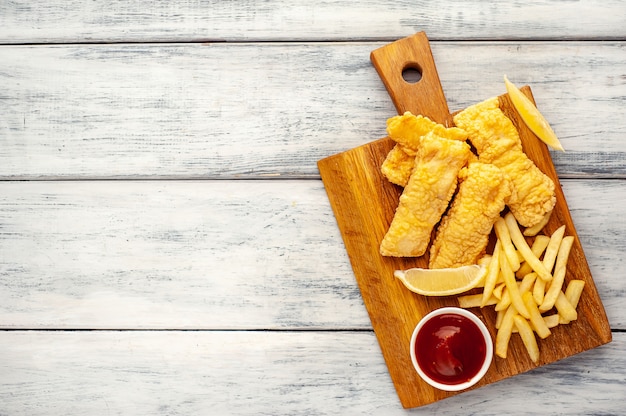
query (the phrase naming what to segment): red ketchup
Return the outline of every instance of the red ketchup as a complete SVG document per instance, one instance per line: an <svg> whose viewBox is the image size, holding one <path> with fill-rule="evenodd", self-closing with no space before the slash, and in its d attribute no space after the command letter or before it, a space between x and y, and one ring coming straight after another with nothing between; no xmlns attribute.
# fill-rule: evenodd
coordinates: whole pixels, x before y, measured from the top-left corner
<svg viewBox="0 0 626 416"><path fill-rule="evenodd" d="M461 384L467 382L478 374L487 357L487 345L479 327L467 317L451 313L435 316L426 322L417 335L415 345L415 356L420 367L427 376L439 383L449 385Z"/></svg>

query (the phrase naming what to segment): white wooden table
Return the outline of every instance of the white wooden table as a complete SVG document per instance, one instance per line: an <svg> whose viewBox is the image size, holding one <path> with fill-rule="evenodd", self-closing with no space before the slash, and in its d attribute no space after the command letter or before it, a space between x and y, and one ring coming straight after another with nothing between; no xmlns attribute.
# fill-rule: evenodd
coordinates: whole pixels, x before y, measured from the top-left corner
<svg viewBox="0 0 626 416"><path fill-rule="evenodd" d="M617 0L565 2L399 1L324 2L298 1L14 1L0 1L0 415L349 414L620 414L626 401L625 219L626 139L626 2ZM385 120L394 114L393 104L369 61L370 50L422 30L428 34L451 111L504 92L503 73L519 85L530 84L541 110L551 122L567 151L552 155L613 331L612 343L516 377L415 410L402 410L390 379L316 167L316 160L385 136Z"/></svg>

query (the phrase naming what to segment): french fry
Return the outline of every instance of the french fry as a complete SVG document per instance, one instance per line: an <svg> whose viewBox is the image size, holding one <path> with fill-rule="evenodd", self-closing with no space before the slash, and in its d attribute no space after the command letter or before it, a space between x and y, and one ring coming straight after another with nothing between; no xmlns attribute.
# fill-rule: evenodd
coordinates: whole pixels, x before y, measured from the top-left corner
<svg viewBox="0 0 626 416"><path fill-rule="evenodd" d="M482 307L486 306L487 302L491 296L497 280L500 269L500 243L498 240L495 245L494 251L487 269L487 273L485 279L484 289L480 306Z"/></svg>
<svg viewBox="0 0 626 416"><path fill-rule="evenodd" d="M495 221L494 227L497 237L501 244L506 258L509 260L510 267L514 272L518 270L520 266L519 259L516 250L515 246L513 244L508 228L504 219L501 217Z"/></svg>
<svg viewBox="0 0 626 416"><path fill-rule="evenodd" d="M575 308L571 304L563 292L564 291L559 291L557 298L555 302L555 308L557 309L559 316L563 319L560 319L560 323L568 323L572 321L577 319L577 313Z"/></svg>
<svg viewBox="0 0 626 416"><path fill-rule="evenodd" d="M541 279L537 279L534 284L533 287L533 296L534 300L537 305L541 305L543 302L545 294L545 291L546 281Z"/></svg>
<svg viewBox="0 0 626 416"><path fill-rule="evenodd" d="M546 249L543 260L543 263L546 268L551 271L553 269L557 254L563 238L565 230L565 225L561 225L550 237L550 241Z"/></svg>
<svg viewBox="0 0 626 416"><path fill-rule="evenodd" d="M552 209L544 216L540 222L535 225L531 227L526 228L523 233L524 236L530 236L528 237L536 236L545 226L548 223L552 213Z"/></svg>
<svg viewBox="0 0 626 416"><path fill-rule="evenodd" d="M496 317L495 325L494 325L496 329L499 329L502 323L503 318L506 312L507 311L498 311Z"/></svg>
<svg viewBox="0 0 626 416"><path fill-rule="evenodd" d="M537 277L536 273L532 272L527 274L521 282L517 282L520 294L522 295L527 292L529 292L535 282ZM503 290L502 297L496 305L496 311L505 310L511 303L510 294L505 285Z"/></svg>
<svg viewBox="0 0 626 416"><path fill-rule="evenodd" d="M531 272L532 272L532 267L526 261L522 259L520 262L520 268L515 273L516 278L521 279L527 274Z"/></svg>
<svg viewBox="0 0 626 416"><path fill-rule="evenodd" d="M550 239L550 237L546 235L536 235L534 241L533 240L533 245L531 248L535 254L535 250L537 250L536 253L537 257L540 257L542 253L543 254L547 247L549 243Z"/></svg>
<svg viewBox="0 0 626 416"><path fill-rule="evenodd" d="M541 256L547 247L550 240L550 237L543 235L539 235L535 237L535 238L531 247L531 251L537 258L541 257ZM528 273L532 272L532 266L528 262L524 261L516 273L517 278L522 278Z"/></svg>
<svg viewBox="0 0 626 416"><path fill-rule="evenodd" d="M525 305L529 311L530 317L530 321L535 331L540 338L544 339L550 335L551 333L535 302L531 293L526 291L522 297Z"/></svg>
<svg viewBox="0 0 626 416"><path fill-rule="evenodd" d="M459 307L466 309L477 307L481 307L485 306L494 305L498 302L498 299L493 296L491 296L483 306L482 302L483 296L482 294L477 294L473 295L465 295L458 297Z"/></svg>
<svg viewBox="0 0 626 416"><path fill-rule="evenodd" d="M502 299L502 297L504 289L507 286L502 282L497 284L492 293L498 300Z"/></svg>
<svg viewBox="0 0 626 416"><path fill-rule="evenodd" d="M505 284L503 289L501 297L495 306L495 311L499 312L500 311L506 311L506 310L511 304L511 299L510 294L506 287L506 285Z"/></svg>
<svg viewBox="0 0 626 416"><path fill-rule="evenodd" d="M506 358L512 333L519 333L530 358L537 364L540 358L538 339L544 339L551 335L551 329L561 324L567 324L577 318L576 308L583 290L585 282L581 280L573 280L564 288L565 277L569 255L574 242L574 236L564 237L565 226L560 227L550 236L536 234L540 231L527 228L523 233L511 212L495 221L494 228L497 238L493 254L485 256L478 261L487 268L482 285L483 293L458 297L460 307L469 308L495 305L496 317L495 323L496 333L495 352L498 357ZM545 317L541 314L555 307L558 312ZM530 234L535 237L530 247L525 237Z"/></svg>
<svg viewBox="0 0 626 416"><path fill-rule="evenodd" d="M576 309L578 305L585 283L583 280L571 280L569 283L565 292L565 296L573 308ZM559 323L566 324L570 323L570 321L567 321L563 316L559 316Z"/></svg>
<svg viewBox="0 0 626 416"><path fill-rule="evenodd" d="M538 257L534 255L521 232L517 221L512 213L506 213L504 220L509 232L509 237L514 245L520 251L524 258L530 265L533 270L544 280L551 280L552 276L550 272L539 259Z"/></svg>
<svg viewBox="0 0 626 416"><path fill-rule="evenodd" d="M585 283L583 280L571 280L568 284L565 292L565 296L573 307L576 308L582 293Z"/></svg>
<svg viewBox="0 0 626 416"><path fill-rule="evenodd" d="M554 276L545 295L543 303L539 307L540 312L545 312L553 308L563 285L566 272L566 266L570 251L574 241L574 236L567 236L562 239L557 256L555 267Z"/></svg>
<svg viewBox="0 0 626 416"><path fill-rule="evenodd" d="M495 349L496 355L502 358L506 358L510 339L514 325L514 317L519 314L512 304L503 315L502 321L496 334L496 342Z"/></svg>
<svg viewBox="0 0 626 416"><path fill-rule="evenodd" d="M553 314L548 316L544 316L543 319L546 324L547 328L554 328L559 325L560 321L560 317L558 313L557 314Z"/></svg>
<svg viewBox="0 0 626 416"><path fill-rule="evenodd" d="M537 279L537 274L533 272L526 275L522 282L518 282L518 286L520 294L522 295L522 300L524 294L530 291L533 286L533 284ZM505 287L502 298L496 305L495 311L504 310L511 304L511 298L509 293Z"/></svg>
<svg viewBox="0 0 626 416"><path fill-rule="evenodd" d="M529 273L525 276L524 277L519 285L519 290L521 295L524 295L524 293L529 292L533 286L534 283L537 279L537 274L533 272L532 272L530 273Z"/></svg>
<svg viewBox="0 0 626 416"><path fill-rule="evenodd" d="M507 289L507 293L509 293L511 300L511 304L516 308L517 312L525 318L529 318L530 317L522 300L519 288L512 269L507 261L501 261L501 267L502 273Z"/></svg>
<svg viewBox="0 0 626 416"><path fill-rule="evenodd" d="M530 325L526 319L519 315L516 315L514 318L515 327L516 326L521 337L523 343L532 361L536 363L539 361L539 350L535 335Z"/></svg>

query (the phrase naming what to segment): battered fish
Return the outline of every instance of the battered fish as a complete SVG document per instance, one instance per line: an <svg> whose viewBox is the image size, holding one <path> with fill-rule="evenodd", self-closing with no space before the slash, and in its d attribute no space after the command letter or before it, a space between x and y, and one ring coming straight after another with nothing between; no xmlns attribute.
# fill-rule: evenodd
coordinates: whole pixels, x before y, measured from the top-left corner
<svg viewBox="0 0 626 416"><path fill-rule="evenodd" d="M415 154L409 155L403 148L403 146L396 144L388 154L381 167L382 174L392 183L404 187L407 183L415 163Z"/></svg>
<svg viewBox="0 0 626 416"><path fill-rule="evenodd" d="M459 190L452 203L450 208L439 224L436 235L430 250L429 269L444 268L475 264L487 245L492 228L505 206L505 203L511 194L511 185L502 170L491 164L477 162L469 164L468 168L463 168L459 174L460 183Z"/></svg>
<svg viewBox="0 0 626 416"><path fill-rule="evenodd" d="M382 173L390 182L404 187L407 183L414 165L415 156L418 150L421 137L431 132L440 137L455 140L465 141L468 137L467 133L461 129L456 127L448 128L431 120L427 117L406 112L404 114L389 118L387 121L387 132L390 138L396 142L395 146L389 153L381 168Z"/></svg>
<svg viewBox="0 0 626 416"><path fill-rule="evenodd" d="M507 204L519 223L527 228L539 223L546 214L552 210L556 202L555 187L553 181L538 168L527 156L523 151L518 132L510 119L506 117L499 107L498 98L496 97L469 107L454 117L454 123L469 134L469 140L476 149L481 162L492 163L504 171L513 186L513 192Z"/></svg>
<svg viewBox="0 0 626 416"><path fill-rule="evenodd" d="M380 253L385 256L405 257L420 256L424 254L428 246L433 228L438 223L447 207L456 189L458 171L466 164L471 152L468 144L464 141L452 140L440 137L431 131L419 138L419 148L416 155L414 168L400 198L399 204L389 228L380 246Z"/></svg>

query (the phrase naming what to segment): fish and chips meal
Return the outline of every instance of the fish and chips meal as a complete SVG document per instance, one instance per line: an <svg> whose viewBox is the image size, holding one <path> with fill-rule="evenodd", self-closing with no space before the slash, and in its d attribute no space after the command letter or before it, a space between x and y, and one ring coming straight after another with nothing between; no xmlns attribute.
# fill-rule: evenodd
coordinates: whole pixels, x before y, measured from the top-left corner
<svg viewBox="0 0 626 416"><path fill-rule="evenodd" d="M458 299L460 307L467 308L493 306L497 312L495 353L505 359L512 334L518 333L533 363L538 362L540 356L536 335L542 340L551 334L551 328L577 320L576 308L584 286L584 280L572 280L566 283L567 260L575 237L566 235L564 225L549 235L542 234L556 203L555 185L551 178L544 174L524 152L517 128L500 108L498 98L491 98L467 108L453 117L455 127L446 127L425 117L407 112L387 120L387 132L395 144L381 167L382 174L391 182L403 188L395 214L380 246L382 256L405 257L428 256L428 268L397 271L395 275L411 290L417 293L436 296L445 294L425 287L436 287L435 279L448 279L446 296L454 292L455 285L465 291L483 288L481 293L462 294ZM515 106L526 123L530 112L536 120L537 109L520 108ZM516 94L515 88L505 77L508 93ZM492 234L496 236L492 252L487 252ZM554 136L552 143L560 144Z"/></svg>

